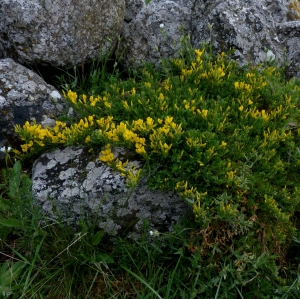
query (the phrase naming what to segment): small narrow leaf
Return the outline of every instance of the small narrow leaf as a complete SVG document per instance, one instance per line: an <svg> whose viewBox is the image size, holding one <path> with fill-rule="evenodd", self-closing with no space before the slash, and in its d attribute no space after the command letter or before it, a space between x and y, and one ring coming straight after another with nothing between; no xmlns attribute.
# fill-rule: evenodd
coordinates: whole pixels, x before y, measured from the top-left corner
<svg viewBox="0 0 300 299"><path fill-rule="evenodd" d="M23 222L17 219L0 219L0 225L2 225L8 227L14 227L23 228Z"/></svg>
<svg viewBox="0 0 300 299"><path fill-rule="evenodd" d="M11 205L11 201L5 199L1 197L0 198L0 211L4 212L10 209Z"/></svg>
<svg viewBox="0 0 300 299"><path fill-rule="evenodd" d="M98 232L94 235L92 239L92 243L94 246L99 244L103 237L104 233L103 231L100 231Z"/></svg>

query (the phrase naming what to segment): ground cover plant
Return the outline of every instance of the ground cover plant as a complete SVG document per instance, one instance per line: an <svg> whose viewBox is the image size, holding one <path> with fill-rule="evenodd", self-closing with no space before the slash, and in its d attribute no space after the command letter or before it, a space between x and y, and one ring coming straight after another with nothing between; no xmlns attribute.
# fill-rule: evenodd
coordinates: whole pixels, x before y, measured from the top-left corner
<svg viewBox="0 0 300 299"><path fill-rule="evenodd" d="M8 270L15 274L2 294L19 298L21 293L24 298L246 298L297 298L300 292L299 245L300 171L299 82L285 79L283 70L268 61L265 65L240 67L224 53L215 56L206 48L194 50L189 47L183 48L180 57L162 62L159 71L148 64L123 79L114 67L113 75L96 69L87 76L86 91L82 88L70 90L71 82L63 82L65 96L79 117L67 120L59 119L53 128L44 128L38 124L26 122L24 126L17 126L16 131L23 141L20 149L14 151L15 155L25 161L48 149L59 146L78 144L95 151L102 147L99 159L127 176L128 184L134 188L140 176L148 176L148 187L177 191L192 207L195 219L185 221L176 227L174 234L149 233L145 223L145 235L138 243L120 239L117 245L108 245L97 230L83 225L80 233L70 231L60 224L44 226L38 211L21 217L8 200L19 204L32 201L27 177L21 174L19 162L3 173L2 217L6 232L1 238L16 241L14 247L3 241L4 247L13 250L8 256L18 257L18 264L6 261L3 267L3 277L7 277ZM136 169L125 161L115 159L111 149L115 146L125 146L144 163L143 169ZM20 197L5 187L15 184L13 189L28 188L27 192L19 193L28 200L19 200ZM57 281L61 282L58 288L52 289ZM32 228L37 228L38 234L32 234ZM23 276L16 270L22 266Z"/></svg>

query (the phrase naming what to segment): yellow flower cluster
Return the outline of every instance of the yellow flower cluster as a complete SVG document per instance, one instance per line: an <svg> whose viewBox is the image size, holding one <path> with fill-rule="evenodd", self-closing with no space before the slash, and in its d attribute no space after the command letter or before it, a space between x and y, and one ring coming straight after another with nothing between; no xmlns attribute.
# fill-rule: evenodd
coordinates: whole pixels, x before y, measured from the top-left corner
<svg viewBox="0 0 300 299"><path fill-rule="evenodd" d="M81 104L87 107L89 106L94 107L100 103L102 103L105 107L110 108L111 108L111 104L109 101L110 94L107 93L102 96L103 97L99 96L95 97L91 95L92 96L87 97L84 93L81 97L78 97L77 93L70 90L66 93L63 90L63 95L68 99L70 100L72 104L76 106L76 105Z"/></svg>
<svg viewBox="0 0 300 299"><path fill-rule="evenodd" d="M181 74L180 79L183 83L187 77L195 76L194 81L195 84L198 84L202 78L204 78L210 80L213 84L217 84L221 83L225 75L225 66L224 62L219 63L222 58L218 58L216 62L213 64L209 61L208 66L204 71L204 68L202 58L201 58L204 52L204 50L200 50L196 49L195 51L196 55L196 58L194 62L192 62L189 68L184 68L180 60L174 60L174 63L179 66L181 66Z"/></svg>
<svg viewBox="0 0 300 299"><path fill-rule="evenodd" d="M167 116L164 121L160 119L158 119L159 124L163 125L162 126L155 130L153 132L150 136L150 142L151 142L150 146L153 150L153 152L160 152L164 154L165 155L167 155L172 146L172 142L171 144L167 144L168 141L171 141L183 133L182 129L181 124L177 125L177 124L173 122L173 117Z"/></svg>
<svg viewBox="0 0 300 299"><path fill-rule="evenodd" d="M235 206L231 204L226 204L223 202L222 201L219 211L219 217L224 218L233 218L237 216L239 212Z"/></svg>
<svg viewBox="0 0 300 299"><path fill-rule="evenodd" d="M109 164L114 160L114 155L111 149L110 143L109 145L108 143L105 147L105 149L101 151L101 155L102 154L99 158L100 161L105 162Z"/></svg>
<svg viewBox="0 0 300 299"><path fill-rule="evenodd" d="M188 182L186 181L181 181L177 183L175 188L176 192L177 190L181 196L191 204L193 208L193 212L196 218L196 220L200 220L204 217L206 212L201 205L201 199L208 194L205 192L201 193L196 190L198 189L194 187L188 188Z"/></svg>
<svg viewBox="0 0 300 299"><path fill-rule="evenodd" d="M257 75L253 73L248 73L247 72L246 77L250 85L252 90L256 89L260 89L265 87L267 84L267 83L263 74L261 75ZM274 68L270 68L266 70L269 75L276 69Z"/></svg>
<svg viewBox="0 0 300 299"><path fill-rule="evenodd" d="M292 134L290 130L287 134L283 130L279 131L275 130L271 131L270 128L267 128L267 130L263 132L264 139L261 145L260 144L260 148L262 148L267 147L265 146L271 147L275 144L277 144L280 142L282 142L289 138L292 138Z"/></svg>
<svg viewBox="0 0 300 299"><path fill-rule="evenodd" d="M126 183L127 187L132 188L134 188L137 184L140 178L142 171L142 169L137 170L136 166L132 163L129 164L128 159L126 162L122 163L123 162L117 159L117 161L115 161L115 166L116 168L121 174L122 175L126 177Z"/></svg>
<svg viewBox="0 0 300 299"><path fill-rule="evenodd" d="M65 123L60 121L56 121L55 125L52 129L48 127L44 128L40 125L34 124L36 123L30 124L27 120L21 129L21 125L16 125L15 128L16 133L20 134L22 140L27 142L21 146L23 152L26 153L34 148L34 145L45 146L45 143L53 144L57 144L72 143L77 140L82 136L86 136L86 140L87 143L90 139L90 136L87 136L87 132L90 131L94 124L94 116L90 116L81 120L76 124L67 127Z"/></svg>
<svg viewBox="0 0 300 299"><path fill-rule="evenodd" d="M89 116L82 119L81 118L79 122L75 124L74 124L69 127L64 127L62 132L59 136L64 136L64 140L69 143L73 143L79 140L83 137L86 137L86 141L88 142L90 138L88 135L94 125L94 118L93 116Z"/></svg>
<svg viewBox="0 0 300 299"><path fill-rule="evenodd" d="M252 90L252 86L249 84L247 84L243 82L235 82L234 85L235 89L249 92L249 94Z"/></svg>
<svg viewBox="0 0 300 299"><path fill-rule="evenodd" d="M44 141L45 137L49 136L49 133L47 129L42 128L42 126L35 123L31 125L28 121L26 121L22 129L19 124L15 126L15 133L19 133L23 130L27 133L22 136L21 135L21 139L26 142L25 144L21 145L22 150L25 154L26 153L34 146L34 142L40 146L45 146Z"/></svg>
<svg viewBox="0 0 300 299"><path fill-rule="evenodd" d="M290 218L288 214L281 211L281 209L279 208L277 203L275 199L266 195L264 195L265 201L264 199L265 205L265 209L269 210L270 214L277 218L280 222L284 223L288 223Z"/></svg>

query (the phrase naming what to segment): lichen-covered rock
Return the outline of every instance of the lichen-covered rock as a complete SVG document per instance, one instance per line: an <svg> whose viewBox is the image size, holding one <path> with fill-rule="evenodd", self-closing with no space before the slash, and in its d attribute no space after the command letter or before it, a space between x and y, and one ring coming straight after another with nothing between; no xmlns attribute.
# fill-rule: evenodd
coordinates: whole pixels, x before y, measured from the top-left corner
<svg viewBox="0 0 300 299"><path fill-rule="evenodd" d="M70 66L77 65L83 62L99 56L100 51L104 54L113 50L118 36L122 30L125 6L124 0L14 0L0 0L0 57L8 57L18 59L19 62L33 64L33 63L48 64L63 66Z"/></svg>
<svg viewBox="0 0 300 299"><path fill-rule="evenodd" d="M53 118L64 112L66 109L66 104L60 93L52 86L46 83L42 78L32 71L8 58L0 60L0 148L7 144L14 145L17 140L14 130L15 125L18 124L23 125L27 121L35 121L40 124L49 125L53 124L54 120Z"/></svg>
<svg viewBox="0 0 300 299"><path fill-rule="evenodd" d="M145 5L145 0L125 0L125 10L124 21L127 22L131 22L142 9L146 4Z"/></svg>
<svg viewBox="0 0 300 299"><path fill-rule="evenodd" d="M291 22L286 22L278 25L278 34L279 38L283 41L286 46L286 57L285 57L287 64L286 73L288 78L295 77L300 79L300 21L289 21Z"/></svg>
<svg viewBox="0 0 300 299"><path fill-rule="evenodd" d="M151 191L146 187L145 182L141 182L133 191L126 188L126 179L94 156L93 158L82 147L68 147L70 148L59 149L46 153L36 160L33 166L32 175L33 186L32 186L35 202L50 219L59 219L70 225L75 226L82 220L88 223L96 223L98 227L110 235L127 235L134 238L139 238L145 219L149 222L150 228L165 231L171 230L171 225L179 220L188 209L187 204L177 195L172 192ZM115 156L121 158L128 153L123 148L116 148L114 152ZM141 167L140 161L132 161L136 167Z"/></svg>
<svg viewBox="0 0 300 299"><path fill-rule="evenodd" d="M144 61L151 62L158 65L160 59L176 56L180 47L180 37L190 34L190 16L191 10L187 7L181 6L174 1L164 1L152 0L149 4L144 6L140 12L136 16L126 27L125 25L122 35L122 41L119 50L124 51L121 63L127 68L137 66Z"/></svg>
<svg viewBox="0 0 300 299"><path fill-rule="evenodd" d="M257 64L270 59L278 59L282 62L284 46L279 39L276 30L276 23L273 17L272 12L268 7L266 1L262 0L245 0L247 1L234 0L222 1L218 0L212 1L200 0L195 3L193 14L193 26L192 43L194 47L200 47L203 42L212 42L215 51L219 53L223 51L227 51L231 48L235 50L233 57L241 64L246 64L248 63ZM277 8L276 12L277 14L283 0L278 0L273 3ZM281 17L284 18L284 12ZM276 14L276 18L280 17Z"/></svg>
<svg viewBox="0 0 300 299"><path fill-rule="evenodd" d="M288 56L291 60L290 68L287 72L292 76L297 75L295 64L298 60L297 47L300 43L293 37L286 39L283 35L284 30L278 28L290 20L299 19L300 6L299 2L295 0L206 0L151 0L150 4L146 5L124 28L119 52L125 50L122 62L125 67L138 66L141 61L152 62L158 65L159 58L167 58L176 56L181 37L190 34L191 45L195 48L200 48L204 42L212 45L216 54L232 49L236 51L231 57L237 61L240 65L261 63L267 60L275 60L281 63L285 62L284 51L290 48ZM284 28L292 27L286 31L291 32L295 26L291 23ZM185 27L185 31L180 31L181 26Z"/></svg>

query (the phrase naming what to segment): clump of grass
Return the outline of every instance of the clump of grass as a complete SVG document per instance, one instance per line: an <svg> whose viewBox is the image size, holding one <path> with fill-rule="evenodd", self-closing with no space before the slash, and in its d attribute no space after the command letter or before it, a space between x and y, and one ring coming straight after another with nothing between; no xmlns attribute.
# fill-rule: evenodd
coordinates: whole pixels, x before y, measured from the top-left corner
<svg viewBox="0 0 300 299"><path fill-rule="evenodd" d="M41 280L32 280L32 292L36 292L36 285L50 285L58 277L67 277L67 285L59 290L85 298L83 294L91 294L97 290L97 282L105 289L103 298L191 298L264 298L280 296L293 298L299 288L299 275L296 268L289 264L288 255L290 246L297 246L299 223L300 192L298 187L300 158L299 141L299 83L294 80L286 81L281 70L269 62L264 65L240 67L225 54L213 56L205 48L196 50L189 48L179 58L163 61L161 71L156 70L152 65L147 65L127 79L121 80L117 74L105 74L99 94L82 94L77 90L67 90L64 95L80 117L70 124L59 120L53 128L44 128L37 124L27 122L23 127L17 126L16 130L24 142L17 153L20 157L33 156L51 147L78 144L96 151L103 146L99 159L123 173L134 186L140 175L147 175L149 187L177 191L193 208L195 219L182 225L179 230L189 234L170 234L149 243L147 238L137 243L122 240L112 248L103 247L103 238L90 228L83 227L80 234L61 234L62 227L44 229L47 236L37 245L41 263L37 276ZM126 146L145 163L143 172L138 172L124 161L116 160L112 152L113 146ZM86 273L87 280L79 295L75 285L81 283L77 272ZM46 260L56 261L55 271L50 270ZM284 279L284 271L288 266L292 274ZM157 266L157 260L161 261L161 266ZM120 293L115 293L117 285Z"/></svg>

